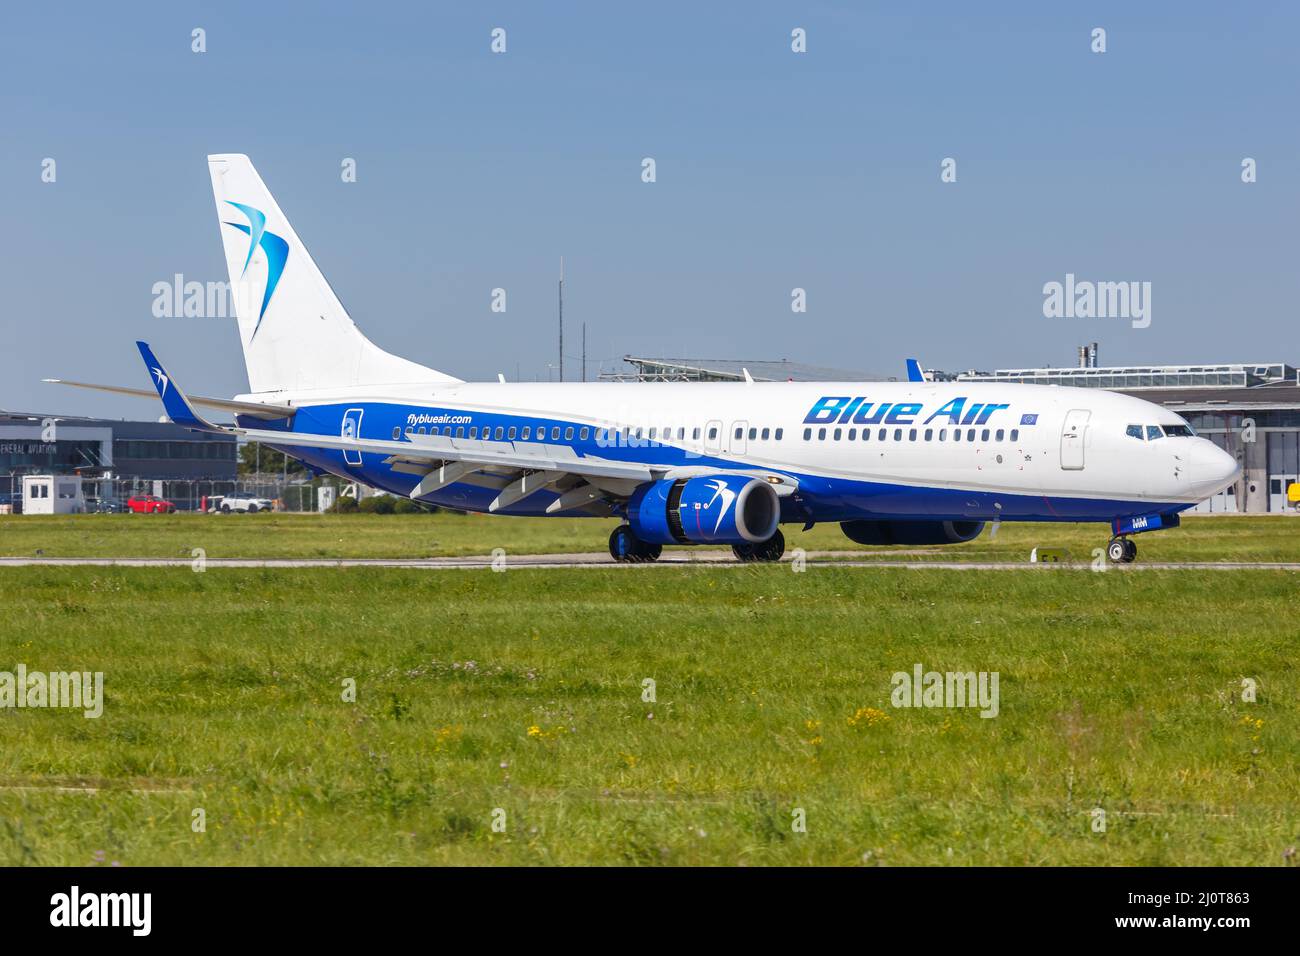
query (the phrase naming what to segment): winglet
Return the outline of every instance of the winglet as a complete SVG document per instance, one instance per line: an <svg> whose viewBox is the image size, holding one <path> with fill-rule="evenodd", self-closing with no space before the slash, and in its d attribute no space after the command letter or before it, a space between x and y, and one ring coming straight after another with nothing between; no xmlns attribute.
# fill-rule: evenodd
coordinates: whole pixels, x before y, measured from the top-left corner
<svg viewBox="0 0 1300 956"><path fill-rule="evenodd" d="M137 346L153 381L159 397L162 401L169 418L176 424L199 430L217 432L225 431L206 420L195 411L184 393L171 378L145 342L137 341Z"/></svg>
<svg viewBox="0 0 1300 956"><path fill-rule="evenodd" d="M908 381L913 382L922 382L926 381L924 374L918 361L914 358L908 358L906 361L908 377Z"/></svg>

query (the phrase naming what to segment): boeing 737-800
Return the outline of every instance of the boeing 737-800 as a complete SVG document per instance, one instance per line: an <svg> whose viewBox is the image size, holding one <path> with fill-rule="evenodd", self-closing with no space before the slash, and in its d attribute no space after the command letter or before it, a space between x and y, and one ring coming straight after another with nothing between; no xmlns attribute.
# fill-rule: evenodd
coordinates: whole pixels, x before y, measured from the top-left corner
<svg viewBox="0 0 1300 956"><path fill-rule="evenodd" d="M957 543L974 539L989 521L1104 522L1111 524L1110 560L1133 561L1132 534L1178 525L1180 512L1226 488L1240 474L1237 462L1171 411L1140 399L1096 389L924 380L848 383L470 383L390 354L370 343L349 317L246 155L226 154L207 158L251 392L229 400L186 395L144 342L138 344L158 394L173 422L201 431L226 432L273 446L321 472L438 506L508 515L617 518L608 547L617 561L655 560L665 544L729 544L741 560L777 561L786 549L780 523L839 522L848 538L863 545ZM234 414L234 428L211 423L198 408ZM145 389L85 386L152 397Z"/></svg>

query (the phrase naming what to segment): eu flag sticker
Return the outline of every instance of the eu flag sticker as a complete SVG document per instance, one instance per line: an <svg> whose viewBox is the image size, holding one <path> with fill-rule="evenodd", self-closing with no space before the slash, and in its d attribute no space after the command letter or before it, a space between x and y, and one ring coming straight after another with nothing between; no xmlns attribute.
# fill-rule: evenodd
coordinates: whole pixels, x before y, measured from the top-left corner
<svg viewBox="0 0 1300 956"><path fill-rule="evenodd" d="M1037 422L1037 413L1033 413L1031 414L1022 414L1020 422L1021 425L1035 425Z"/></svg>

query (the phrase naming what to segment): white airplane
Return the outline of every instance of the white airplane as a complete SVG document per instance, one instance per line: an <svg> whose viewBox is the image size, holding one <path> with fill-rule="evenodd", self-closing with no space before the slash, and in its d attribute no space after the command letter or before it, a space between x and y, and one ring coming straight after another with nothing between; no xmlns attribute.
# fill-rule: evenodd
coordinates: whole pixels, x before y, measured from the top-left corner
<svg viewBox="0 0 1300 956"><path fill-rule="evenodd" d="M615 517L609 550L617 561L655 560L665 544L730 544L740 560L775 561L785 552L780 523L838 522L849 539L864 545L957 543L974 539L988 521L1103 521L1111 523L1110 560L1129 563L1137 554L1131 535L1178 525L1179 513L1235 482L1239 464L1171 411L1140 399L1101 390L1012 384L927 382L910 361L908 382L814 383L470 383L390 354L370 342L352 322L246 155L209 156L208 160L251 391L231 400L187 396L143 342L138 347L171 420L196 430L229 433L271 445L315 469L434 505L506 515ZM233 413L236 427L212 425L196 408ZM66 383L152 397L148 390Z"/></svg>

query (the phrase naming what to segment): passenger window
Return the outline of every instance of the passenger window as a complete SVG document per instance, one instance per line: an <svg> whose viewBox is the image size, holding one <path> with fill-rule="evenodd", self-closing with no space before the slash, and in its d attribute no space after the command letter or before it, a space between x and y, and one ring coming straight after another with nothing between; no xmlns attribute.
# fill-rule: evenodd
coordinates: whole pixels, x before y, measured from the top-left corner
<svg viewBox="0 0 1300 956"><path fill-rule="evenodd" d="M684 427L679 427L677 431L677 438L679 441L684 440L685 435L685 431Z"/></svg>
<svg viewBox="0 0 1300 956"><path fill-rule="evenodd" d="M401 436L401 426L396 426L398 427L394 427L392 435L393 440L399 440Z"/></svg>
<svg viewBox="0 0 1300 956"><path fill-rule="evenodd" d="M862 440L866 441L870 440L871 433L869 428L864 428L862 432Z"/></svg>
<svg viewBox="0 0 1300 956"><path fill-rule="evenodd" d="M990 429L983 429L981 433L981 441L986 443L989 439L990 435Z"/></svg>
<svg viewBox="0 0 1300 956"><path fill-rule="evenodd" d="M998 442L1002 442L1004 439L1004 429L998 429L995 434L995 440Z"/></svg>
<svg viewBox="0 0 1300 956"><path fill-rule="evenodd" d="M811 428L805 428L803 437L805 441L809 441L811 438Z"/></svg>
<svg viewBox="0 0 1300 956"><path fill-rule="evenodd" d="M465 427L461 426L456 428L456 438L464 438L464 428Z"/></svg>
<svg viewBox="0 0 1300 956"><path fill-rule="evenodd" d="M418 429L418 434L422 435L426 434L426 430L425 426L420 426Z"/></svg>
<svg viewBox="0 0 1300 956"><path fill-rule="evenodd" d="M821 427L818 431L818 440L824 441L826 437L826 429Z"/></svg>
<svg viewBox="0 0 1300 956"><path fill-rule="evenodd" d="M1148 425L1146 428L1146 436L1149 441L1158 439L1163 437L1163 434L1159 426L1153 425Z"/></svg>
<svg viewBox="0 0 1300 956"><path fill-rule="evenodd" d="M521 431L521 440L527 441L530 437L531 433L531 426L524 426Z"/></svg>
<svg viewBox="0 0 1300 956"><path fill-rule="evenodd" d="M502 426L497 426L495 429L494 438L497 440L501 440L504 436L504 430Z"/></svg>
<svg viewBox="0 0 1300 956"><path fill-rule="evenodd" d="M574 427L566 427L564 437L566 441L572 441L574 434Z"/></svg>
<svg viewBox="0 0 1300 956"><path fill-rule="evenodd" d="M709 429L708 436L710 440L715 440L718 435L718 429L715 427Z"/></svg>
<svg viewBox="0 0 1300 956"><path fill-rule="evenodd" d="M833 434L833 438L837 441L841 440L842 430L839 428L835 428Z"/></svg>
<svg viewBox="0 0 1300 956"><path fill-rule="evenodd" d="M1018 441L1019 435L1018 429L1012 429L1009 436L1011 441L1014 442Z"/></svg>
<svg viewBox="0 0 1300 956"><path fill-rule="evenodd" d="M734 434L734 439L738 440L742 437L743 433L743 428L736 428Z"/></svg>
<svg viewBox="0 0 1300 956"><path fill-rule="evenodd" d="M856 429L851 427L848 431L848 440L852 441L856 439Z"/></svg>
<svg viewBox="0 0 1300 956"><path fill-rule="evenodd" d="M405 431L406 435L410 436L414 433L414 429L410 426L406 426Z"/></svg>
<svg viewBox="0 0 1300 956"><path fill-rule="evenodd" d="M560 436L560 428L557 426L553 426L551 432L551 436L552 440L559 440ZM640 437L640 433L638 429L638 437Z"/></svg>
<svg viewBox="0 0 1300 956"><path fill-rule="evenodd" d="M700 436L700 429L697 427L692 430L692 440L699 440Z"/></svg>
<svg viewBox="0 0 1300 956"><path fill-rule="evenodd" d="M894 430L894 441L902 441L902 430L903 429L899 428Z"/></svg>
<svg viewBox="0 0 1300 956"><path fill-rule="evenodd" d="M1126 435L1135 438L1139 440L1143 440L1143 429L1141 425L1131 424L1126 427Z"/></svg>
<svg viewBox="0 0 1300 956"><path fill-rule="evenodd" d="M877 438L880 442L886 440L887 434L887 430L881 427L878 432Z"/></svg>
<svg viewBox="0 0 1300 956"><path fill-rule="evenodd" d="M474 439L477 437L477 427L475 426L470 428L469 434L469 438Z"/></svg>
<svg viewBox="0 0 1300 956"><path fill-rule="evenodd" d="M775 440L779 441L782 440L783 434L783 428L777 428L774 434Z"/></svg>
<svg viewBox="0 0 1300 956"><path fill-rule="evenodd" d="M970 442L974 442L976 438L976 429L972 428L968 430L967 439Z"/></svg>
<svg viewBox="0 0 1300 956"><path fill-rule="evenodd" d="M768 428L763 428L761 434L761 439L765 441L769 439L769 435L770 431Z"/></svg>
<svg viewBox="0 0 1300 956"><path fill-rule="evenodd" d="M924 440L929 443L933 437L933 429L927 428L924 434Z"/></svg>
<svg viewBox="0 0 1300 956"><path fill-rule="evenodd" d="M917 437L917 429L909 429L909 441L916 441Z"/></svg>
<svg viewBox="0 0 1300 956"><path fill-rule="evenodd" d="M580 440L586 441L590 435L588 427L583 427L579 434Z"/></svg>
<svg viewBox="0 0 1300 956"><path fill-rule="evenodd" d="M648 436L651 441L655 440L657 436L657 428L651 428L649 431Z"/></svg>
<svg viewBox="0 0 1300 956"><path fill-rule="evenodd" d="M755 440L757 436L757 429L753 427L749 428L748 440Z"/></svg>
<svg viewBox="0 0 1300 956"><path fill-rule="evenodd" d="M451 426L445 426L442 432L444 436L449 437L451 436Z"/></svg>

